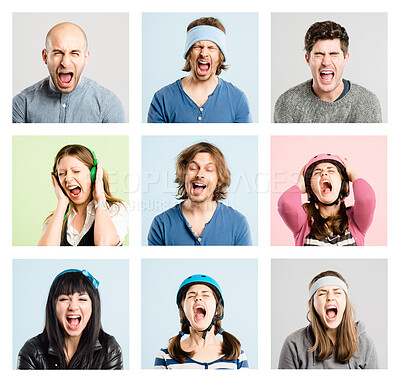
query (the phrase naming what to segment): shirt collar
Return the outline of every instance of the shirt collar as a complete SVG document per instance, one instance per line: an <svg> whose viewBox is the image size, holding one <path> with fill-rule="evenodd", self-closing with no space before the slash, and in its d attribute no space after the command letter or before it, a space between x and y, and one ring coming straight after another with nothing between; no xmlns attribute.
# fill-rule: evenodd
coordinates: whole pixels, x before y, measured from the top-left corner
<svg viewBox="0 0 400 382"><path fill-rule="evenodd" d="M82 89L83 89L86 83L86 77L83 76L82 75L79 83L72 92L68 93L63 93L58 90L53 84L51 80L50 76L48 76L48 81L50 89L54 92L58 94L62 94L71 95L75 93L77 93Z"/></svg>

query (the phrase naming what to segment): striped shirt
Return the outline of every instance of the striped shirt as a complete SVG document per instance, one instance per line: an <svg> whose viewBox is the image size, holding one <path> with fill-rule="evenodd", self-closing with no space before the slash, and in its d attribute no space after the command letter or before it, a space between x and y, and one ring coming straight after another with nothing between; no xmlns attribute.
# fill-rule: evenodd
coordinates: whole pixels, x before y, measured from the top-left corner
<svg viewBox="0 0 400 382"><path fill-rule="evenodd" d="M325 238L321 240L312 237L310 233L305 239L304 246L332 246L330 245L339 246L356 246L356 243L354 238L349 230L346 230L346 231L344 235L328 236Z"/></svg>
<svg viewBox="0 0 400 382"><path fill-rule="evenodd" d="M233 369L249 368L247 358L243 350L241 350L241 353L238 359L234 360L222 360L222 357L214 361L208 363L200 362L194 360L190 358L186 358L185 363L180 363L175 360L171 358L166 348L162 348L158 353L155 360L154 365L154 369Z"/></svg>

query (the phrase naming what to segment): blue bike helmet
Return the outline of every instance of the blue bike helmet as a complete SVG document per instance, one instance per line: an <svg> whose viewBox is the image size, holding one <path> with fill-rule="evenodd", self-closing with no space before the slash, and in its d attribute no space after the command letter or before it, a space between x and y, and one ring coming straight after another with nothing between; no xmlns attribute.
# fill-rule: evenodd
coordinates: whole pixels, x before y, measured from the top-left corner
<svg viewBox="0 0 400 382"><path fill-rule="evenodd" d="M223 320L223 313L221 317L216 317L217 311L220 305L224 306L221 289L217 282L212 278L206 275L197 274L188 277L182 282L178 290L176 301L178 307L182 312L184 317L181 321L181 323L185 323L190 327L190 323L186 317L182 305L181 307L181 302L187 291L191 285L200 284L206 285L212 289L215 293L217 297L217 303L215 311L214 316L208 328L203 331L203 339L205 339L207 332L211 330L212 326L218 321Z"/></svg>

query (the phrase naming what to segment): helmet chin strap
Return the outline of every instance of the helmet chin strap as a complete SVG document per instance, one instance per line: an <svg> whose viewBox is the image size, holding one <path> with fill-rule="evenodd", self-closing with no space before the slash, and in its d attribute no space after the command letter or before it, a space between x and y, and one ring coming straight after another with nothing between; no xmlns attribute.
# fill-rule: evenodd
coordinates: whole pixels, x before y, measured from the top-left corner
<svg viewBox="0 0 400 382"><path fill-rule="evenodd" d="M339 196L338 197L334 202L330 203L324 203L320 201L319 200L315 195L314 195L317 202L318 203L319 203L325 206L330 206L337 205L339 204L341 200Z"/></svg>

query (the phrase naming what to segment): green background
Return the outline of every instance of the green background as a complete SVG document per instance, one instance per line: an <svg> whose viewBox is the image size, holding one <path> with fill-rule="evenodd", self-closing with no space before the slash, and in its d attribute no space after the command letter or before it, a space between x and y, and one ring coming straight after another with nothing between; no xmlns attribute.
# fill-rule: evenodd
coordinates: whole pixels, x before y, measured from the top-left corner
<svg viewBox="0 0 400 382"><path fill-rule="evenodd" d="M103 168L109 173L111 193L116 197L120 198L129 203L129 138L125 136L13 136L12 147L12 165L13 177L12 186L13 190L12 209L12 244L16 246L26 246L37 245L42 233L42 225L47 216L55 210L57 201L51 181L51 172L55 156L62 147L68 144L81 144L94 151ZM123 244L128 245L127 237Z"/></svg>

